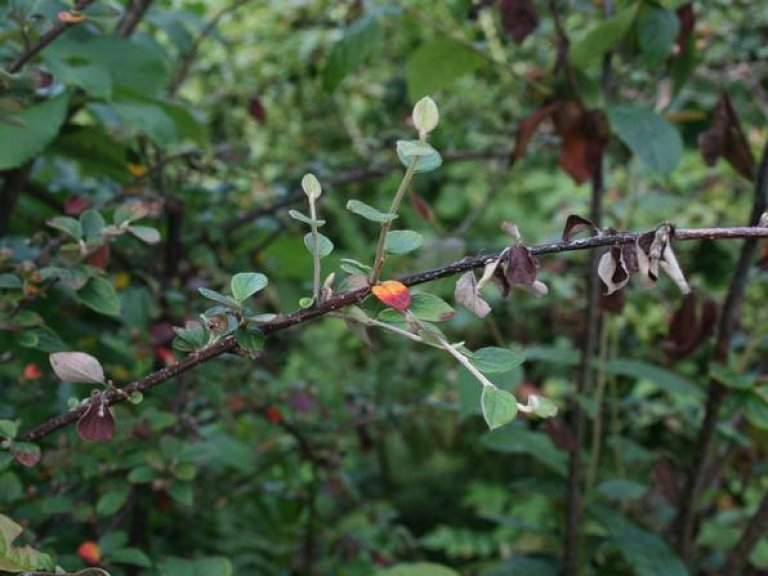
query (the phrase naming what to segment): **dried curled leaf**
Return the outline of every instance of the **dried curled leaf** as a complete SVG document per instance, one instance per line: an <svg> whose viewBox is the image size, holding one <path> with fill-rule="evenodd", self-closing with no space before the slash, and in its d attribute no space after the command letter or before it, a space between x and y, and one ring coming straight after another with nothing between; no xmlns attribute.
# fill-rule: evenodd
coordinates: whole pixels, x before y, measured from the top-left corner
<svg viewBox="0 0 768 576"><path fill-rule="evenodd" d="M665 223L658 227L655 232L641 235L635 244L638 269L641 275L652 282L656 282L659 275L659 266L667 273L684 294L688 294L690 289L671 245L671 239L674 234L674 229L671 224Z"/></svg>
<svg viewBox="0 0 768 576"><path fill-rule="evenodd" d="M610 295L624 287L629 282L629 275L622 261L622 250L618 247L613 247L603 255L598 264L598 275L606 287L605 295Z"/></svg>
<svg viewBox="0 0 768 576"><path fill-rule="evenodd" d="M487 316L492 309L479 293L479 286L476 278L473 272L469 271L460 277L456 284L454 295L456 302L461 305L480 318Z"/></svg>
<svg viewBox="0 0 768 576"><path fill-rule="evenodd" d="M570 214L567 219L563 230L562 237L562 241L570 241L574 235L586 230L590 230L593 235L597 235L601 232L596 225L591 220L577 215Z"/></svg>

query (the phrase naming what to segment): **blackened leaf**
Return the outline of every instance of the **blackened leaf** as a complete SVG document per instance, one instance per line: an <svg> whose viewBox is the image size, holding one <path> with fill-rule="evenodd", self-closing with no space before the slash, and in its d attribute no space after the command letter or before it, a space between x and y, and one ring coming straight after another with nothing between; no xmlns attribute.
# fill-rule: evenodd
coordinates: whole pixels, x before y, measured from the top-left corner
<svg viewBox="0 0 768 576"><path fill-rule="evenodd" d="M712 124L709 130L700 135L698 141L699 148L706 163L711 166L721 157L725 158L738 173L748 180L752 182L754 170L754 159L750 148L727 92L722 91L713 111Z"/></svg>
<svg viewBox="0 0 768 576"><path fill-rule="evenodd" d="M521 44L537 27L539 23L539 16L533 0L501 0L499 7L501 15L501 19L503 28L513 39L517 44Z"/></svg>
<svg viewBox="0 0 768 576"><path fill-rule="evenodd" d="M456 302L466 308L471 312L481 318L485 317L491 310L490 305L480 296L477 282L473 272L469 271L462 276L458 280L455 288L454 295Z"/></svg>
<svg viewBox="0 0 768 576"><path fill-rule="evenodd" d="M102 400L101 396L93 396L86 411L77 422L77 433L83 440L91 442L102 442L111 440L114 436L115 426L114 418L108 405Z"/></svg>
<svg viewBox="0 0 768 576"><path fill-rule="evenodd" d="M564 228L562 235L562 239L565 241L569 241L575 235L587 229L591 230L595 236L599 231L595 224L589 220L580 216L572 214L568 216Z"/></svg>
<svg viewBox="0 0 768 576"><path fill-rule="evenodd" d="M524 156L528 146L536 131L543 120L550 116L560 106L560 102L554 102L536 110L530 115L521 121L518 126L515 146L510 157L510 167L514 165L520 158Z"/></svg>

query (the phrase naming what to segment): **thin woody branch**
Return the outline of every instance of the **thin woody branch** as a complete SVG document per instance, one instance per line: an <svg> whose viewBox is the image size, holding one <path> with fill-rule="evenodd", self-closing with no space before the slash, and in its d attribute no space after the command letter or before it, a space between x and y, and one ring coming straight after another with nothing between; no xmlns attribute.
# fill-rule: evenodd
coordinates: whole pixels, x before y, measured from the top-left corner
<svg viewBox="0 0 768 576"><path fill-rule="evenodd" d="M709 384L703 421L698 436L691 467L684 487L682 504L676 520L676 532L678 536L678 546L682 556L690 565L692 561L698 511L698 500L703 488L711 450L714 443L719 411L726 397L726 391L723 385L712 379ZM720 320L714 353L714 359L721 363L727 362L729 345L736 325L738 310L742 301L750 270L753 264L757 248L757 238L747 238L743 244L739 259L729 286ZM768 203L768 143L766 143L756 178L754 198L750 222L754 227L759 223ZM737 560L731 555L729 562L734 563L743 562L747 557Z"/></svg>
<svg viewBox="0 0 768 576"><path fill-rule="evenodd" d="M70 23L59 21L48 31L44 34L26 50L15 59L6 69L9 73L14 74L18 72L31 60L40 52L50 44L64 32L77 23ZM93 3L93 0L79 0L74 7L74 11L81 11Z"/></svg>
<svg viewBox="0 0 768 576"><path fill-rule="evenodd" d="M233 336L229 336L189 355L173 365L161 369L131 383L120 389L105 392L105 398L110 405L124 402L134 392L145 392L201 364L235 349L237 344ZM285 316L281 316L261 328L265 337L337 311L347 306L358 303L370 294L370 287L365 287L332 297L316 307L297 311ZM608 246L634 243L642 232L622 232L615 234L539 245L530 248L531 255L541 255L598 248ZM499 257L501 250L463 259L446 266L417 273L401 279L404 284L411 286L430 282L481 267ZM768 238L768 228L756 227L731 228L678 229L674 238L680 241L755 238ZM52 433L77 421L88 408L85 404L56 416L18 436L19 441L37 441Z"/></svg>

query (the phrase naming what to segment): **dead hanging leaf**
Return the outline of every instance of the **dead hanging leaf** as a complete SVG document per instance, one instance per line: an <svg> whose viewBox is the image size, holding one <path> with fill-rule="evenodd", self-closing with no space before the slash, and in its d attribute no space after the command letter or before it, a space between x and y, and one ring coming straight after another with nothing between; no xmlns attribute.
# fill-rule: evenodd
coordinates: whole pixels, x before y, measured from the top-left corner
<svg viewBox="0 0 768 576"><path fill-rule="evenodd" d="M505 277L510 284L532 285L536 281L537 267L537 262L526 247L521 245L515 245L510 247L507 253L505 269Z"/></svg>
<svg viewBox="0 0 768 576"><path fill-rule="evenodd" d="M641 235L635 244L638 269L641 275L652 282L656 282L659 275L659 266L672 279L684 294L688 294L690 289L671 245L671 239L674 234L674 227L668 222L658 227L655 232Z"/></svg>
<svg viewBox="0 0 768 576"><path fill-rule="evenodd" d="M568 216L563 230L562 237L562 241L570 241L573 236L585 230L591 230L593 235L599 235L599 230L595 224L590 220L574 214Z"/></svg>
<svg viewBox="0 0 768 576"><path fill-rule="evenodd" d="M470 271L460 277L456 284L454 295L456 302L463 306L478 317L482 318L490 314L491 308L479 293L479 288L474 272Z"/></svg>
<svg viewBox="0 0 768 576"><path fill-rule="evenodd" d="M254 96L250 100L248 104L248 112L252 119L263 126L266 122L266 112L264 107L259 97Z"/></svg>
<svg viewBox="0 0 768 576"><path fill-rule="evenodd" d="M602 111L598 110L587 111L575 102L568 102L558 108L555 118L556 129L562 140L559 162L562 169L579 185L596 176L601 168L603 154L609 140L610 131L606 118Z"/></svg>
<svg viewBox="0 0 768 576"><path fill-rule="evenodd" d="M676 284L683 294L688 294L691 290L684 275L674 252L672 248L671 243L667 243L664 249L662 259L660 263L661 267Z"/></svg>
<svg viewBox="0 0 768 576"><path fill-rule="evenodd" d="M679 30L676 42L678 53L681 53L684 49L695 28L695 14L693 10L693 3L688 3L679 7L676 12L679 23Z"/></svg>
<svg viewBox="0 0 768 576"><path fill-rule="evenodd" d="M410 195L410 199L412 207L419 217L428 222L433 223L435 218L433 211L425 199L419 195L413 190Z"/></svg>
<svg viewBox="0 0 768 576"><path fill-rule="evenodd" d="M521 121L518 125L514 149L510 155L509 164L510 168L525 155L528 146L539 126L546 118L551 116L560 105L560 102L553 102L538 109Z"/></svg>
<svg viewBox="0 0 768 576"><path fill-rule="evenodd" d="M707 298L702 305L700 317L697 308L697 299L694 293L688 293L671 319L668 336L662 343L662 348L669 357L677 359L684 358L693 352L705 341L714 334L717 316L717 306L713 300Z"/></svg>
<svg viewBox="0 0 768 576"><path fill-rule="evenodd" d="M94 442L103 442L111 440L114 437L115 425L114 417L103 395L100 394L92 396L90 400L86 411L79 419L76 427L78 435L85 441Z"/></svg>
<svg viewBox="0 0 768 576"><path fill-rule="evenodd" d="M480 286L484 285L490 273L499 287L503 297L507 297L512 285L521 285L526 287L539 297L548 294L548 287L542 282L536 279L538 267L538 262L531 254L528 248L517 243L504 252L494 266L486 266L486 270L480 282Z"/></svg>
<svg viewBox="0 0 768 576"><path fill-rule="evenodd" d="M598 275L603 282L606 288L605 295L610 295L624 287L629 282L629 275L626 270L622 261L621 254L621 248L617 247L613 247L601 257L599 262L597 271Z"/></svg>
<svg viewBox="0 0 768 576"><path fill-rule="evenodd" d="M610 294L600 293L600 309L607 313L620 314L623 310L625 303L625 290L619 290Z"/></svg>
<svg viewBox="0 0 768 576"><path fill-rule="evenodd" d="M520 44L538 27L539 21L539 17L534 0L501 0L499 7L501 17L502 25L505 31L511 36L515 43Z"/></svg>
<svg viewBox="0 0 768 576"><path fill-rule="evenodd" d="M726 159L737 172L748 180L752 182L754 171L754 159L749 145L727 92L722 91L712 113L712 123L710 129L700 135L698 139L699 148L706 163L710 166L714 165L721 156Z"/></svg>

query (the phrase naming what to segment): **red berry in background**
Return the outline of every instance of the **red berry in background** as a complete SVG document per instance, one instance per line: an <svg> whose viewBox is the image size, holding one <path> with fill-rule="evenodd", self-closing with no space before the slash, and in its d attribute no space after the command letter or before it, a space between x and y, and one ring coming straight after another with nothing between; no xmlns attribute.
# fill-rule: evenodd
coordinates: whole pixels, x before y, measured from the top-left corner
<svg viewBox="0 0 768 576"><path fill-rule="evenodd" d="M97 543L91 540L85 540L77 549L77 554L87 563L91 565L96 565L100 563L101 559L101 552Z"/></svg>

